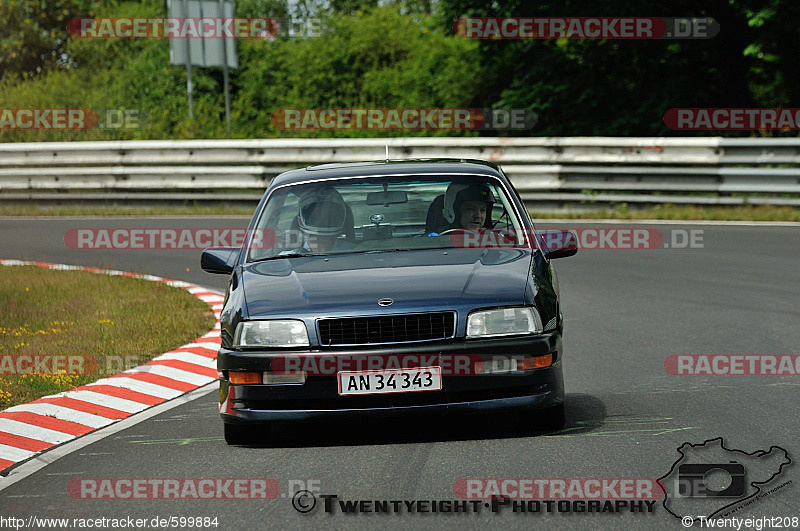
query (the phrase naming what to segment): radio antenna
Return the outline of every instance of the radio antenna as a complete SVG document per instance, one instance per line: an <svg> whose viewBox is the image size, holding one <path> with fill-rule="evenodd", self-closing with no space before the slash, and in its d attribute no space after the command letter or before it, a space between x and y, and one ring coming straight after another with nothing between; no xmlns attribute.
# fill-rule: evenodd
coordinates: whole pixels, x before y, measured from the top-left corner
<svg viewBox="0 0 800 531"><path fill-rule="evenodd" d="M385 151L386 161L388 164L389 160L389 153L388 138L385 142Z"/></svg>

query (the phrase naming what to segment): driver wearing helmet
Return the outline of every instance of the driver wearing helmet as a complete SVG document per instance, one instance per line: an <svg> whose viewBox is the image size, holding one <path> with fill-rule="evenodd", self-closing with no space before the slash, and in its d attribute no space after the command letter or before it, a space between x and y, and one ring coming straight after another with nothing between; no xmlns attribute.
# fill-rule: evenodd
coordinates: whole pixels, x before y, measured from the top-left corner
<svg viewBox="0 0 800 531"><path fill-rule="evenodd" d="M297 220L299 228L305 236L306 240L301 248L290 251L286 251L280 254L311 253L323 253L335 250L345 250L353 247L351 243L338 239L344 231L347 218L347 207L340 193L332 188L325 188L310 191L301 196L298 203L298 213Z"/></svg>
<svg viewBox="0 0 800 531"><path fill-rule="evenodd" d="M456 183L451 183L446 190L444 201L443 214L445 220L451 224L451 229L458 229L479 230L487 227L487 218L491 212L495 199L489 187L485 185L472 185Z"/></svg>

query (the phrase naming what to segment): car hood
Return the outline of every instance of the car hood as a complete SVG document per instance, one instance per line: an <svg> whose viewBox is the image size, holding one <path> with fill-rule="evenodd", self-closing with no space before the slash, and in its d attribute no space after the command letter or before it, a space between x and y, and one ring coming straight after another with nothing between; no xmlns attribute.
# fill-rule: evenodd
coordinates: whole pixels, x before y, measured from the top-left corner
<svg viewBox="0 0 800 531"><path fill-rule="evenodd" d="M527 250L443 249L362 253L277 259L244 265L242 276L249 319L286 316L309 317L380 314L523 304L526 284L530 273L531 252ZM377 300L390 297L394 302L388 307L378 306Z"/></svg>

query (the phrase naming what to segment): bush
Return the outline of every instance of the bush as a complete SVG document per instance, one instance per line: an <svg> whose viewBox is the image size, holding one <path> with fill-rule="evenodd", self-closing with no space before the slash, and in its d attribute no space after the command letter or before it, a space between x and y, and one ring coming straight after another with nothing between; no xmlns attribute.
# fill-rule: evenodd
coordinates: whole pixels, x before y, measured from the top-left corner
<svg viewBox="0 0 800 531"><path fill-rule="evenodd" d="M433 18L402 15L396 6L386 6L348 16L327 16L318 36L300 38L283 35L273 40L238 40L239 68L231 71L232 136L241 138L339 136L372 137L418 135L431 135L431 131L403 131L348 130L330 131L282 131L271 123L272 112L280 108L443 108L467 107L474 98L478 65L477 44L433 30ZM195 120L189 120L185 68L169 64L169 40L70 39L66 49L76 68L52 69L27 81L13 76L0 83L0 107L123 109L138 109L144 116L138 129L48 130L0 130L0 142L137 139L225 138L223 82L221 68L193 68ZM124 3L107 8L97 16L165 16L165 7L151 0L143 4ZM437 131L440 135L471 134L475 132ZM251 17L256 5L243 4Z"/></svg>

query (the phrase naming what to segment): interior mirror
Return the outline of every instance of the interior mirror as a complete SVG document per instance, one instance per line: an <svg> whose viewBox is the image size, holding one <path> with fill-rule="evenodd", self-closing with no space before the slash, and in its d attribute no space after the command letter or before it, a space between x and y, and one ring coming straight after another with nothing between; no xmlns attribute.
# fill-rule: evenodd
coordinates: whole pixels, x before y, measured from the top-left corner
<svg viewBox="0 0 800 531"><path fill-rule="evenodd" d="M403 191L383 191L381 192L371 192L367 194L366 203L368 205L374 206L379 205L399 204L408 202L407 192Z"/></svg>

